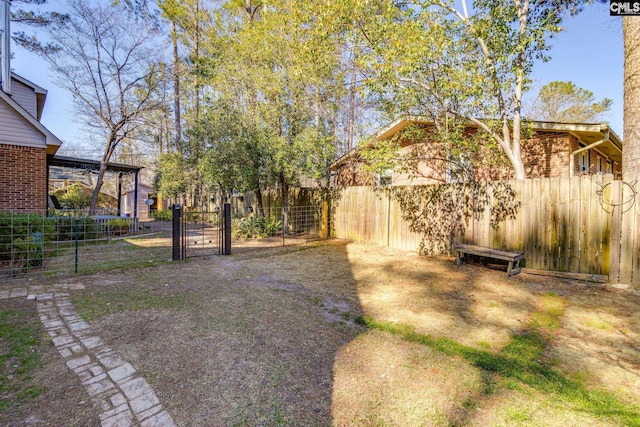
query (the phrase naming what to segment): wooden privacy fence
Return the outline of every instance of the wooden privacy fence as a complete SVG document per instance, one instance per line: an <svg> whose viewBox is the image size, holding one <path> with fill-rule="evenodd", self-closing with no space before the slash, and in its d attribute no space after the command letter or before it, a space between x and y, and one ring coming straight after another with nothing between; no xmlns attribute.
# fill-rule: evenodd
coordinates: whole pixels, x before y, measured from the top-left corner
<svg viewBox="0 0 640 427"><path fill-rule="evenodd" d="M333 223L335 237L374 243L407 250L418 250L425 253L450 253L453 243L466 243L524 252L526 268L609 276L609 282L633 283L640 284L640 207L636 195L636 184L640 176L636 174L625 174L622 180L614 180L613 175L599 175L588 176L432 186L398 187L347 187L339 192L334 204Z"/></svg>

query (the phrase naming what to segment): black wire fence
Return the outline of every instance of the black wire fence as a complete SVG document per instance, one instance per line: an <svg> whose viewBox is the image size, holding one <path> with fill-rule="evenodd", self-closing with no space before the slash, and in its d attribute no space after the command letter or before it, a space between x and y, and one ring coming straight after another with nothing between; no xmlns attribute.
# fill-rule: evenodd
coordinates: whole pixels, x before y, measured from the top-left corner
<svg viewBox="0 0 640 427"><path fill-rule="evenodd" d="M144 223L132 218L119 217L114 215L88 215L84 212L65 209L45 212L0 212L0 279L35 274L50 275L76 273L89 273L133 266L147 266L155 263L169 260L171 256L171 230L170 223L160 222L150 222Z"/></svg>
<svg viewBox="0 0 640 427"><path fill-rule="evenodd" d="M273 207L260 209L252 208L244 217L237 217L232 220L232 237L237 240L261 242L266 244L270 242L279 245L294 245L307 243L313 241L329 238L328 227L328 212L326 203L317 205L280 207Z"/></svg>
<svg viewBox="0 0 640 427"><path fill-rule="evenodd" d="M47 212L0 211L0 280L35 275L88 274L115 269L144 267L176 259L173 255L176 230L171 221L153 221L141 222L136 219L106 214L88 216L85 211L51 209ZM327 203L315 205L280 207L270 207L245 211L243 216L236 215L231 222L231 235L233 241L228 248L279 246L304 244L329 237L329 217ZM181 259L202 256L221 255L224 249L222 238L222 216L220 211L208 212L187 209L182 214L179 232Z"/></svg>

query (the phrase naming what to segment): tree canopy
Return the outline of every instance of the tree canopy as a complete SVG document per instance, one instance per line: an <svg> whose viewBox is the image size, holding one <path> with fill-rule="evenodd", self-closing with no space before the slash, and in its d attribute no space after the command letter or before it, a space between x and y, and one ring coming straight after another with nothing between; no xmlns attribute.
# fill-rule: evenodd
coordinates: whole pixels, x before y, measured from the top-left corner
<svg viewBox="0 0 640 427"><path fill-rule="evenodd" d="M603 116L610 108L613 101L608 97L596 102L593 92L579 87L572 82L552 81L541 88L537 98L534 102L531 113L529 118L535 120L574 123L589 123L601 121Z"/></svg>

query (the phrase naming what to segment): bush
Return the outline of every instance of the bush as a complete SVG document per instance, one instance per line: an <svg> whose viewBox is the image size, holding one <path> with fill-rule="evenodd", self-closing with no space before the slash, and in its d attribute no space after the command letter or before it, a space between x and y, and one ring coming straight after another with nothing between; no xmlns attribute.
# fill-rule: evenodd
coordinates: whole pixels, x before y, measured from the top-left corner
<svg viewBox="0 0 640 427"><path fill-rule="evenodd" d="M282 221L274 218L263 218L262 221L263 233L268 236L271 236L276 234L282 230Z"/></svg>
<svg viewBox="0 0 640 427"><path fill-rule="evenodd" d="M106 223L107 231L113 234L123 234L128 233L131 225L131 220L124 218L117 218L115 219L109 219Z"/></svg>
<svg viewBox="0 0 640 427"><path fill-rule="evenodd" d="M13 266L20 268L24 268L42 265L42 256L44 248L44 244L52 239L55 234L55 222L48 218L41 215L33 214L22 214L0 213L0 260L10 260Z"/></svg>
<svg viewBox="0 0 640 427"><path fill-rule="evenodd" d="M90 240L97 239L102 231L103 227L97 223L95 219L90 217L81 217L77 218L73 217L57 217L51 218L55 223L56 230L55 237L55 241L73 241L77 239L80 240Z"/></svg>
<svg viewBox="0 0 640 427"><path fill-rule="evenodd" d="M282 230L282 221L271 218L262 218L256 219L254 216L249 218L234 218L232 221L232 236L235 238L261 238L275 235Z"/></svg>
<svg viewBox="0 0 640 427"><path fill-rule="evenodd" d="M161 221L171 221L172 219L172 210L167 210L157 211L157 210L151 212L151 216L154 220Z"/></svg>

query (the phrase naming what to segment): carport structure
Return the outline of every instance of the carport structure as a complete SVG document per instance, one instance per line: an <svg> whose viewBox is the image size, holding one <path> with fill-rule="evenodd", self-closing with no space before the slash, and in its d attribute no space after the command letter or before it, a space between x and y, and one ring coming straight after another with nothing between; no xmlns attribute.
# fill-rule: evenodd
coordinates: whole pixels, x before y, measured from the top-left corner
<svg viewBox="0 0 640 427"><path fill-rule="evenodd" d="M49 156L47 159L47 196L48 194L49 182L48 182L51 172L51 167L57 167L75 170L79 170L92 173L97 173L100 168L100 161L63 156ZM122 178L126 175L134 174L134 199L136 202L138 198L139 176L139 172L144 167L117 163L108 163L106 172L111 174L118 173L117 192L117 199L118 203L117 214L120 217L122 209ZM137 203L133 203L133 218L137 221L138 214L137 207Z"/></svg>

